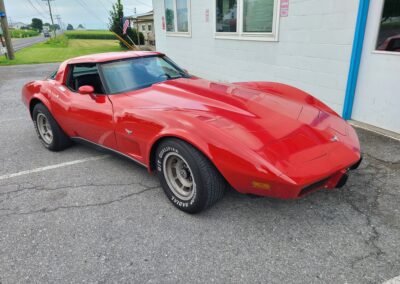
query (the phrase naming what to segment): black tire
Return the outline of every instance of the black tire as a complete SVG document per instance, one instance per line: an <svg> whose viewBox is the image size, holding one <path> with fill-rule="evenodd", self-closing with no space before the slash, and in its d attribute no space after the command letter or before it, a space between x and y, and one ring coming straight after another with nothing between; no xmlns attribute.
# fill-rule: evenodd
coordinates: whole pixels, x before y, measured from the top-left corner
<svg viewBox="0 0 400 284"><path fill-rule="evenodd" d="M167 139L158 146L155 159L156 167L158 176L163 189L167 197L176 207L185 212L190 213L198 213L210 207L223 197L227 183L212 163L199 151L189 144L179 139ZM187 164L187 174L184 175L192 178L193 184L191 194L183 199L181 195L177 194L168 176L168 167L169 159L181 159Z"/></svg>
<svg viewBox="0 0 400 284"><path fill-rule="evenodd" d="M35 106L32 113L32 116L35 129L38 136L43 145L48 149L52 151L60 151L66 148L71 145L71 140L64 132L60 127L53 117L48 109L42 104L38 102ZM51 141L48 141L43 137L38 128L38 117L44 117L46 118L51 127L52 137Z"/></svg>

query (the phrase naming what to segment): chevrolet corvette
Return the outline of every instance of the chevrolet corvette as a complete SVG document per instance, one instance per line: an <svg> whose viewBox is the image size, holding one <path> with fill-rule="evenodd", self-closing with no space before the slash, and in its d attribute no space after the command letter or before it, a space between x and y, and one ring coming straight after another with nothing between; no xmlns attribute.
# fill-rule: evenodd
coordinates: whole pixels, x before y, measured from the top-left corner
<svg viewBox="0 0 400 284"><path fill-rule="evenodd" d="M227 188L235 188L239 193L288 199L298 198L320 189L331 189L343 186L347 179L349 171L358 167L361 161L360 147L357 135L353 128L329 107L306 92L285 84L268 82L251 82L223 83L210 81L191 75L162 53L137 51L97 54L73 58L62 63L56 71L47 78L27 83L22 89L22 100L29 111L38 136L44 147L52 151L62 151L74 141L90 144L124 156L146 167L148 171L157 173L162 187L168 199L178 208L189 213L197 213L211 206L221 199Z"/></svg>

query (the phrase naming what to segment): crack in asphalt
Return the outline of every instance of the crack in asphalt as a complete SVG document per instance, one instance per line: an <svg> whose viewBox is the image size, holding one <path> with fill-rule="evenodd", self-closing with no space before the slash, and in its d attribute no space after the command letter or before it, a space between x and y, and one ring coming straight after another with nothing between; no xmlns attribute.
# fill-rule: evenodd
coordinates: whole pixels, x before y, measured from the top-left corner
<svg viewBox="0 0 400 284"><path fill-rule="evenodd" d="M37 189L37 187L19 189L12 191L7 192L9 193L20 192L29 189L35 189L39 191L50 191L64 189L71 189L76 188L100 186L100 187L115 186L139 185L145 188L142 190L123 195L118 198L102 202L79 205L60 206L52 208L42 208L42 209L23 212L14 212L2 215L0 218L13 216L17 215L29 215L41 213L47 213L57 211L63 209L79 209L93 207L104 206L119 202L136 195L139 195L148 191L159 188L159 185L155 186L148 186L141 183L130 183L126 184L103 184L99 185L95 184L90 184L70 186L64 186L52 188L42 189ZM5 208L0 208L0 211L13 211L13 209Z"/></svg>
<svg viewBox="0 0 400 284"><path fill-rule="evenodd" d="M6 195L8 196L12 194L29 190L46 191L52 191L66 189L74 189L84 187L101 187L118 186L122 186L139 185L143 187L149 187L146 185L141 183L133 182L135 183L130 183L120 184L122 183L97 184L93 183L87 184L72 185L58 186L51 188L42 187L28 183L22 184L10 184L0 185L0 187L10 186L14 186L15 185L19 187L15 190L12 190L4 192L0 192L0 196ZM33 185L30 187L21 187L25 185L28 184ZM10 199L8 198L5 199L0 201L1 204L4 201Z"/></svg>
<svg viewBox="0 0 400 284"><path fill-rule="evenodd" d="M368 153L363 153L364 158L368 158L389 168L396 171L396 170L400 170L400 161L394 162L389 161L379 158L376 157Z"/></svg>
<svg viewBox="0 0 400 284"><path fill-rule="evenodd" d="M354 269L357 264L371 257L387 262L382 256L386 255L385 251L378 245L380 233L374 224L373 218L376 214L375 210L378 210L379 203L379 199L382 193L382 189L387 186L387 179L388 171L370 163L366 167L362 169L364 171L355 174L366 177L363 183L365 187L370 186L375 194L372 201L366 200L365 208L358 207L355 202L359 198L346 198L346 201L354 211L365 218L367 227L370 229L370 234L369 238L363 240L367 247L371 248L371 252L359 257L354 258L351 262L351 267ZM397 167L398 163L393 163L381 160L367 154L363 156L368 159L372 159L386 167L393 169L393 165ZM358 194L355 192L347 191L348 194ZM372 168L372 173L367 172ZM363 195L361 199L366 199ZM379 215L375 217L379 219Z"/></svg>

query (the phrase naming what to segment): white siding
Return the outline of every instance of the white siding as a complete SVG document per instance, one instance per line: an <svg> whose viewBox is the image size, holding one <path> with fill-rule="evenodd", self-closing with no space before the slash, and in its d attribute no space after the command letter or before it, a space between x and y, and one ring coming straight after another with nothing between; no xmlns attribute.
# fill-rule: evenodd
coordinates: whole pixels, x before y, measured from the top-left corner
<svg viewBox="0 0 400 284"><path fill-rule="evenodd" d="M156 46L158 51L164 52L176 62L194 74L204 78L220 81L277 81L293 85L310 93L322 100L338 112L342 111L350 59L358 5L358 1L338 0L290 0L289 17L280 18L279 42L270 42L218 39L214 39L215 0L191 0L191 11L192 33L191 37L181 37L167 36L165 30L162 30L162 18L164 14L164 0L153 0L155 17ZM211 13L207 24L205 15L206 9Z"/></svg>

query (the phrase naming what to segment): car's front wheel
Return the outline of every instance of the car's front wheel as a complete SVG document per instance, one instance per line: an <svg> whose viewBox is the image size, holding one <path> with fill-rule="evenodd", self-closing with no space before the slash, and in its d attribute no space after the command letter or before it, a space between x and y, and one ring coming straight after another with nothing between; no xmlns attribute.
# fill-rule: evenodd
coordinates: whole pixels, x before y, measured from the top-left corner
<svg viewBox="0 0 400 284"><path fill-rule="evenodd" d="M53 117L48 109L42 104L38 102L35 106L32 113L32 116L36 132L43 145L48 149L52 151L60 151L64 149L69 146L71 142L69 138L60 127Z"/></svg>
<svg viewBox="0 0 400 284"><path fill-rule="evenodd" d="M226 187L226 182L212 163L199 151L189 144L177 139L167 139L160 144L157 150L156 157L156 162L157 172L163 189L169 200L178 208L183 211L190 213L197 213L209 207L222 198Z"/></svg>

